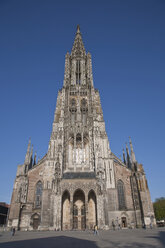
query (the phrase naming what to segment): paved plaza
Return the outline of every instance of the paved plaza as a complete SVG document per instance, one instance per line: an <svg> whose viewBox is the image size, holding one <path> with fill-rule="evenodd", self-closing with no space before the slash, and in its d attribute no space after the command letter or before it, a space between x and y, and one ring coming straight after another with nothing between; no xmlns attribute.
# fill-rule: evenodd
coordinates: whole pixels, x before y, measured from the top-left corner
<svg viewBox="0 0 165 248"><path fill-rule="evenodd" d="M165 228L157 228L153 229L142 230L144 229L128 230L129 229L114 231L99 231L99 235L95 235L90 231L60 231L56 232L50 231L44 232L40 231L36 232L25 232L17 231L14 237L11 237L11 232L0 232L0 248L53 248L61 248L65 247L70 248L120 248L118 247L127 248L161 248L165 247Z"/></svg>

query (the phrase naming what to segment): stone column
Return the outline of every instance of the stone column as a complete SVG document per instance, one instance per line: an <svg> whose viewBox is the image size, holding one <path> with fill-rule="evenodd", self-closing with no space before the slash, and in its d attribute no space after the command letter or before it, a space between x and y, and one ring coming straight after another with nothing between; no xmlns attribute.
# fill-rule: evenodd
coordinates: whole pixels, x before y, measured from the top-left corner
<svg viewBox="0 0 165 248"><path fill-rule="evenodd" d="M76 171L76 133L74 133L74 171Z"/></svg>
<svg viewBox="0 0 165 248"><path fill-rule="evenodd" d="M76 84L76 60L74 60L76 59L72 60L71 73L71 84L74 85Z"/></svg>
<svg viewBox="0 0 165 248"><path fill-rule="evenodd" d="M84 155L84 142L83 131L81 134L82 138L82 142L81 146L82 150L82 165L83 163L82 167L83 167L82 169L84 170L84 165L85 160Z"/></svg>
<svg viewBox="0 0 165 248"><path fill-rule="evenodd" d="M70 230L74 229L73 228L73 194L70 194Z"/></svg>
<svg viewBox="0 0 165 248"><path fill-rule="evenodd" d="M89 229L88 218L88 195L89 194L85 193L85 213L86 217L85 215L86 223L86 229Z"/></svg>
<svg viewBox="0 0 165 248"><path fill-rule="evenodd" d="M50 190L48 189L44 189L42 195L42 204L41 219L41 223L40 230L48 230L48 228L50 224Z"/></svg>
<svg viewBox="0 0 165 248"><path fill-rule="evenodd" d="M82 60L80 62L81 66L80 64L81 78L81 84L85 84L86 83L85 80L85 62L86 61Z"/></svg>
<svg viewBox="0 0 165 248"><path fill-rule="evenodd" d="M70 75L70 63L69 58L69 54L68 51L65 57L65 68L64 77L65 83L67 79L68 79Z"/></svg>

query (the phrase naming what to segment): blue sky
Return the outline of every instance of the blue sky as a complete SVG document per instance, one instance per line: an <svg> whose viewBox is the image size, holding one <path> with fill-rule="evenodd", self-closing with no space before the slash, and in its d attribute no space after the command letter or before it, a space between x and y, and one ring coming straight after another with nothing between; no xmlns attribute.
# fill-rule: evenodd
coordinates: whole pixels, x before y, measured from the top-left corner
<svg viewBox="0 0 165 248"><path fill-rule="evenodd" d="M165 51L164 47L165 41L165 0L121 0L79 1L69 0L54 1L32 0L24 1L0 0L0 31L1 35L0 44L0 134L0 201L10 202L12 190L18 164L23 164L29 137L31 137L34 148L37 152L37 156L41 158L47 151L56 104L57 92L63 86L64 62L66 52L71 50L75 35L77 23L80 26L86 51L90 51L92 55L94 82L95 87L100 91L102 107L111 149L117 156L121 155L129 136L131 136L137 160L144 165L145 170L151 194L152 200L158 197L165 196L164 178L165 172L165 74Z"/></svg>

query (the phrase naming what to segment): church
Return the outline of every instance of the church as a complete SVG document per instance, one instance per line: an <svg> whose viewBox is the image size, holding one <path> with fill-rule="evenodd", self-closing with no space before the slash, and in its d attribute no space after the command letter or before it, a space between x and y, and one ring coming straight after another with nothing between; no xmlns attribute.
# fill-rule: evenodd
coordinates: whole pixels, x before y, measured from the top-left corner
<svg viewBox="0 0 165 248"><path fill-rule="evenodd" d="M33 156L33 148L30 140L29 142L24 163L18 166L12 194L10 212L8 218L8 228L13 227L19 230L79 230L92 229L96 225L101 229L109 230L115 227L128 228L132 228L148 226L155 221L154 213L143 165L137 162L131 140L129 141L130 149L126 145L126 154L123 149L123 161L119 158L111 151L105 127L100 99L99 91L94 88L92 69L92 63L91 54L86 52L83 42L79 26L78 25L71 53L67 53L65 59L65 68L63 85L58 94L51 135L47 152L43 158L36 162L36 155Z"/></svg>

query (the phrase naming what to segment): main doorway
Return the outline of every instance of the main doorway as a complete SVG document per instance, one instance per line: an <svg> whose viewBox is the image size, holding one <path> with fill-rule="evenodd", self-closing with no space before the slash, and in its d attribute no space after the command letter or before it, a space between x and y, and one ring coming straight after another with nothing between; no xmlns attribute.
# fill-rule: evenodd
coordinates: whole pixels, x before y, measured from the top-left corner
<svg viewBox="0 0 165 248"><path fill-rule="evenodd" d="M70 230L70 195L68 191L65 191L62 197L62 230Z"/></svg>
<svg viewBox="0 0 165 248"><path fill-rule="evenodd" d="M74 192L73 201L73 229L78 230L84 230L86 227L86 217L85 200L85 196L82 190L78 189L80 190L76 190L75 194Z"/></svg>
<svg viewBox="0 0 165 248"><path fill-rule="evenodd" d="M96 196L94 191L92 190L91 190L88 195L88 227L89 229L93 229L94 227L97 223L97 213L96 200Z"/></svg>
<svg viewBox="0 0 165 248"><path fill-rule="evenodd" d="M37 230L40 224L40 216L38 214L34 214L32 217L33 223L33 230Z"/></svg>
<svg viewBox="0 0 165 248"><path fill-rule="evenodd" d="M127 221L126 217L122 217L121 220L122 224L122 228L126 228L127 226Z"/></svg>

